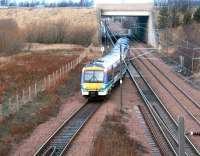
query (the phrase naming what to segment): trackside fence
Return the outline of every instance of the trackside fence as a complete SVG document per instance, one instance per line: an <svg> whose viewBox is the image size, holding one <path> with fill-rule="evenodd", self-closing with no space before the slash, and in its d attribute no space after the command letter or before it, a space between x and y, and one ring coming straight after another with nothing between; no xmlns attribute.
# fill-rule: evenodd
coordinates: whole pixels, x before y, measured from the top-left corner
<svg viewBox="0 0 200 156"><path fill-rule="evenodd" d="M58 82L64 78L69 71L73 69L84 59L86 54L85 55L85 52L81 54L78 57L70 62L67 63L59 69L54 72L51 74L43 78L42 80L38 81L19 92L15 95L9 96L5 96L3 99L2 104L0 104L0 118L8 117L9 116L15 113L23 106L31 102L37 97L39 93L43 92L55 86L57 83Z"/></svg>

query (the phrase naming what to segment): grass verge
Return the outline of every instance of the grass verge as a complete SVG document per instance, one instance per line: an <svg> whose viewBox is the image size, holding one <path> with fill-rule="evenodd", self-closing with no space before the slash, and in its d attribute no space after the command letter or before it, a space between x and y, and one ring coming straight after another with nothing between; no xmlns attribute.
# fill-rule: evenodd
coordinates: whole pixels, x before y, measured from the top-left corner
<svg viewBox="0 0 200 156"><path fill-rule="evenodd" d="M68 97L72 95L76 92L79 91L79 85L80 77L79 75L82 68L82 66L78 66L75 70L71 71L69 75L55 88L53 88L47 92L42 93L32 102L24 106L19 112L3 121L0 125L0 155L4 156L9 154L9 151L11 151L13 145L18 144L24 139L31 135L33 131L38 125L47 121L52 117L57 116L59 109L61 105Z"/></svg>

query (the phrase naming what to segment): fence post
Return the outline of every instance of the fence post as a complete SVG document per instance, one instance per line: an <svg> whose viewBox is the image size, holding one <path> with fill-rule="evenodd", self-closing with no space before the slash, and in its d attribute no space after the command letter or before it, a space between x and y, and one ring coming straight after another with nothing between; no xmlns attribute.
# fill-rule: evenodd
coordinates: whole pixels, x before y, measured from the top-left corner
<svg viewBox="0 0 200 156"><path fill-rule="evenodd" d="M19 97L17 93L16 98L16 108L18 112L19 109Z"/></svg>
<svg viewBox="0 0 200 156"><path fill-rule="evenodd" d="M65 67L63 65L62 69L63 73L62 72L64 78L65 74Z"/></svg>
<svg viewBox="0 0 200 156"><path fill-rule="evenodd" d="M67 72L69 72L70 64L68 61L67 68Z"/></svg>
<svg viewBox="0 0 200 156"><path fill-rule="evenodd" d="M51 78L49 74L48 78L49 82L48 80L48 87L50 88L51 83L50 85Z"/></svg>
<svg viewBox="0 0 200 156"><path fill-rule="evenodd" d="M60 76L59 80L63 79L62 78L62 70L61 69L63 68L60 68L60 75L58 76Z"/></svg>
<svg viewBox="0 0 200 156"><path fill-rule="evenodd" d="M24 105L25 102L25 92L23 88L22 95L22 101Z"/></svg>
<svg viewBox="0 0 200 156"><path fill-rule="evenodd" d="M78 58L78 65L80 62L80 55Z"/></svg>
<svg viewBox="0 0 200 156"><path fill-rule="evenodd" d="M56 83L58 80L58 71L56 69Z"/></svg>
<svg viewBox="0 0 200 156"><path fill-rule="evenodd" d="M29 101L31 101L31 87L30 85L28 91L29 89Z"/></svg>
<svg viewBox="0 0 200 156"><path fill-rule="evenodd" d="M9 98L8 101L8 117L11 113L11 107L12 109L11 104L11 98Z"/></svg>
<svg viewBox="0 0 200 156"><path fill-rule="evenodd" d="M53 84L55 87L55 73L53 71Z"/></svg>
<svg viewBox="0 0 200 156"><path fill-rule="evenodd" d="M45 87L47 90L47 77L45 77L44 80Z"/></svg>
<svg viewBox="0 0 200 156"><path fill-rule="evenodd" d="M66 74L68 72L67 65L66 63L65 68Z"/></svg>
<svg viewBox="0 0 200 156"><path fill-rule="evenodd" d="M45 91L46 89L46 88L45 84L43 80L41 80L41 84L43 87L42 91Z"/></svg>
<svg viewBox="0 0 200 156"><path fill-rule="evenodd" d="M34 88L35 92L35 96L37 96L37 83L35 83Z"/></svg>
<svg viewBox="0 0 200 156"><path fill-rule="evenodd" d="M3 118L3 114L2 103L0 105L0 120L4 119Z"/></svg>

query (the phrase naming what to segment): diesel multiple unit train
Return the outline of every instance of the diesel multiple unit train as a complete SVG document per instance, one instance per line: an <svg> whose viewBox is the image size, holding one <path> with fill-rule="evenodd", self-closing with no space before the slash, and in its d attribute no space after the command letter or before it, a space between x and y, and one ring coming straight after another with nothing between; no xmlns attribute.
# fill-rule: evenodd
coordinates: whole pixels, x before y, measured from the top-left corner
<svg viewBox="0 0 200 156"><path fill-rule="evenodd" d="M102 57L88 64L82 69L81 82L81 92L83 96L88 97L93 96L91 97L98 96L105 96L109 94L111 92L112 88L116 83L116 82L120 80L120 75L121 77L120 71L120 67L122 67L122 74L125 74L126 70L125 68L125 64L120 65L120 47L121 49L121 56L122 60L124 60L128 57L129 49L128 51L129 43L129 39L124 37L125 38L122 38L118 39L113 48L109 53Z"/></svg>

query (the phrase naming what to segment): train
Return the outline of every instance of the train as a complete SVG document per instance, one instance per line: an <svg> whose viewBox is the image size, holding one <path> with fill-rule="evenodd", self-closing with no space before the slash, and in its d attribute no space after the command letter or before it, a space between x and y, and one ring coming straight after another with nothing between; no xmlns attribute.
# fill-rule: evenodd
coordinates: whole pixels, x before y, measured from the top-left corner
<svg viewBox="0 0 200 156"><path fill-rule="evenodd" d="M107 53L107 54L100 58L84 66L82 70L81 79L81 94L85 97L87 97L106 96L110 94L112 89L115 85L120 80L121 74L124 75L126 71L125 65L124 61L129 57L129 39L125 37L118 39L113 47L110 52ZM121 56L122 64L120 64L120 47L121 49ZM120 71L120 67L122 68Z"/></svg>

